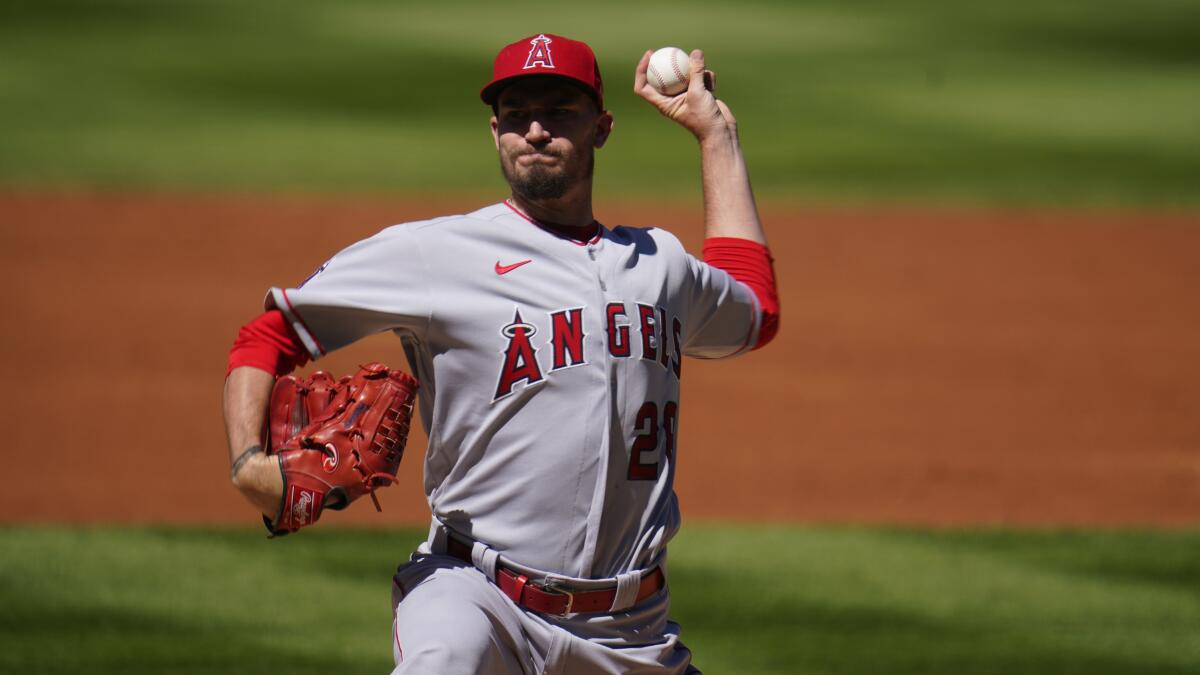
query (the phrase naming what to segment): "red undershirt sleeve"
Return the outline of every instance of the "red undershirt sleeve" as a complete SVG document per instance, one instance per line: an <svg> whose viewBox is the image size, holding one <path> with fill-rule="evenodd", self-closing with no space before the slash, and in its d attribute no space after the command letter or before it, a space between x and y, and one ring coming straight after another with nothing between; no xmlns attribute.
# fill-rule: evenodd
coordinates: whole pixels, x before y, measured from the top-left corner
<svg viewBox="0 0 1200 675"><path fill-rule="evenodd" d="M778 329L780 309L772 258L767 247L751 240L728 237L712 237L705 240L703 248L703 256L706 263L725 272L751 289L758 300L761 313L761 323L758 340L753 349L761 348L773 339Z"/></svg>
<svg viewBox="0 0 1200 675"><path fill-rule="evenodd" d="M310 359L309 354L281 311L270 309L242 327L230 350L226 375L235 368L242 366L251 366L278 376L284 375L306 364Z"/></svg>

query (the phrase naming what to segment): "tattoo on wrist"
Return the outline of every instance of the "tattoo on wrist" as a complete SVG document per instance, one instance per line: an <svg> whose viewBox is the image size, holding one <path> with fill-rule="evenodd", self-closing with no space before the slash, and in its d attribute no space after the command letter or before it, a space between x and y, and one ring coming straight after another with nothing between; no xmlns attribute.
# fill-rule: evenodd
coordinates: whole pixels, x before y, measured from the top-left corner
<svg viewBox="0 0 1200 675"><path fill-rule="evenodd" d="M252 456L258 454L262 454L262 448L257 444L246 449L233 463L230 474L232 479L236 478L237 475L246 461Z"/></svg>

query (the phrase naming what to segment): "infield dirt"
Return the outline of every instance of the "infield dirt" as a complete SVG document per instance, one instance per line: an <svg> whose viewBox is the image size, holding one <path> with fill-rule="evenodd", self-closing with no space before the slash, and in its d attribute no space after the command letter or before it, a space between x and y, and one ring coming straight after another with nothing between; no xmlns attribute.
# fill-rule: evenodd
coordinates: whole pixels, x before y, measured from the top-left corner
<svg viewBox="0 0 1200 675"><path fill-rule="evenodd" d="M1200 217L1029 212L767 208L765 214L784 303L782 330L770 348L730 362L684 362L678 488L685 517L924 524L1105 525L1194 525L1200 521ZM8 382L0 396L8 429L0 520L11 522L112 522L256 523L256 517L230 487L220 408L226 354L239 326L257 314L267 286L296 284L334 251L391 223L472 209L484 202L422 203L401 200L172 196L36 192L0 192L0 261L4 277L2 346ZM419 474L425 439L419 430L411 440L398 485L381 493L383 515L362 504L322 520L387 525L427 521ZM701 235L699 207L664 209L626 203L597 213L605 224L664 225L698 252ZM403 366L399 342L387 335L370 338L317 364L339 374L370 358Z"/></svg>

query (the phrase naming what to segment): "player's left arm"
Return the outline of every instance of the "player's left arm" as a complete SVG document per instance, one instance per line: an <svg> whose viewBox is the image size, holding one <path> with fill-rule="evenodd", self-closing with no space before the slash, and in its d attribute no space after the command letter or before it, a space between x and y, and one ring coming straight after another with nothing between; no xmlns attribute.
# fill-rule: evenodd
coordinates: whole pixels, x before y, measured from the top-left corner
<svg viewBox="0 0 1200 675"><path fill-rule="evenodd" d="M635 92L653 105L665 116L687 129L697 140L700 147L705 219L705 238L704 257L706 262L725 271L752 290L760 307L760 325L755 348L762 347L774 337L778 327L780 309L771 256L754 197L746 164L740 145L736 120L727 105L715 96L715 74L705 69L703 52L695 49L690 55L689 87L686 91L675 96L662 95L648 83L647 72L651 51L645 52L635 71Z"/></svg>
<svg viewBox="0 0 1200 675"><path fill-rule="evenodd" d="M274 374L255 366L239 365L230 369L224 386L223 406L231 465L230 478L235 487L266 516L275 519L279 512L283 491L283 479L277 457L268 456L263 449L262 432L267 412L267 406L275 380Z"/></svg>
<svg viewBox="0 0 1200 675"><path fill-rule="evenodd" d="M234 486L269 519L276 520L282 500L283 480L278 458L267 455L263 440L264 422L267 416L267 407L276 378L306 364L309 360L309 354L281 311L269 310L242 326L230 351L223 396L223 406L231 466L230 478Z"/></svg>

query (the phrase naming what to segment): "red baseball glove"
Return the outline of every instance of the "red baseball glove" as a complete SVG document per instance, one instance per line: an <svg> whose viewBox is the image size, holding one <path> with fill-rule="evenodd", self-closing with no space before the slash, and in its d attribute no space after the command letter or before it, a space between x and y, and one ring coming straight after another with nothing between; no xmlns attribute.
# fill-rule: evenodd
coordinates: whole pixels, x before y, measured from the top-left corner
<svg viewBox="0 0 1200 675"><path fill-rule="evenodd" d="M394 483L407 439L418 382L411 376L378 363L369 363L353 375L336 380L321 370L302 381L290 375L277 379L271 399L264 445L268 454L277 455L284 481L282 507L275 522L263 518L272 535L284 535L316 522L324 508L340 510L365 494L370 494L377 510L381 510L374 489Z"/></svg>

